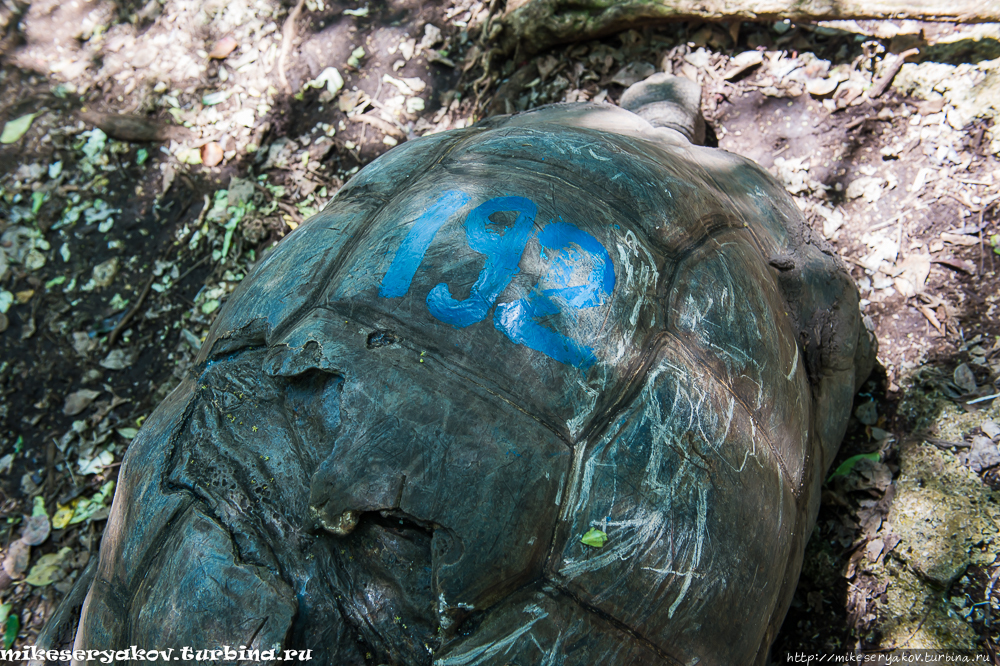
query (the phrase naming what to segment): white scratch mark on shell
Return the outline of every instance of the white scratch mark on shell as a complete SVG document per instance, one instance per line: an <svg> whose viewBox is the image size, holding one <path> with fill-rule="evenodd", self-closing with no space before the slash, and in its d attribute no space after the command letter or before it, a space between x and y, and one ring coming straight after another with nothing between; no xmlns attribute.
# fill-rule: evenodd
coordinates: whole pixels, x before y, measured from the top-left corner
<svg viewBox="0 0 1000 666"><path fill-rule="evenodd" d="M707 521L707 490L704 486L699 491L697 524L696 529L696 541L689 571L685 576L684 582L678 595L668 610L668 618L672 618L676 610L685 597L690 586L696 568L700 563L702 553Z"/></svg>
<svg viewBox="0 0 1000 666"><path fill-rule="evenodd" d="M594 153L593 149L588 147L588 151L592 157L600 161L612 161L612 158L606 157L601 157Z"/></svg>
<svg viewBox="0 0 1000 666"><path fill-rule="evenodd" d="M789 381L794 381L794 376L797 369L798 362L799 358L798 346L796 344L794 347L795 356L794 356L792 368L786 376Z"/></svg>
<svg viewBox="0 0 1000 666"><path fill-rule="evenodd" d="M521 636L531 630L532 626L544 618L548 617L548 613L543 610L536 604L532 604L524 609L533 616L530 621L518 628L502 639L484 646L479 646L464 654L456 655L436 660L434 666L474 666L485 663L497 656L510 650Z"/></svg>

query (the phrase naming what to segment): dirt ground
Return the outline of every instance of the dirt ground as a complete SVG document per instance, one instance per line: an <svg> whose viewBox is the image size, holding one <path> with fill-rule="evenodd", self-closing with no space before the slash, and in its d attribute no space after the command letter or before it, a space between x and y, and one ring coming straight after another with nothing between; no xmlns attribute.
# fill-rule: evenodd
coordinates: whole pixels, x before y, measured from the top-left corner
<svg viewBox="0 0 1000 666"><path fill-rule="evenodd" d="M219 306L264 252L324 205L357 170L400 143L424 134L466 126L483 117L565 100L616 104L626 86L659 69L700 81L710 145L750 157L771 171L848 264L862 294L866 323L879 339L879 368L857 398L858 411L826 488L796 597L772 653L874 650L932 647L995 655L1000 571L1000 450L998 283L1000 135L992 133L1000 105L1000 26L962 26L913 22L846 22L818 25L685 23L647 27L579 44L559 46L519 63L491 52L484 37L495 19L483 3L467 0L352 2L305 0L295 7L272 0L12 2L0 6L0 389L0 632L5 646L33 644L43 624L98 547L121 457L143 421L189 367Z"/></svg>

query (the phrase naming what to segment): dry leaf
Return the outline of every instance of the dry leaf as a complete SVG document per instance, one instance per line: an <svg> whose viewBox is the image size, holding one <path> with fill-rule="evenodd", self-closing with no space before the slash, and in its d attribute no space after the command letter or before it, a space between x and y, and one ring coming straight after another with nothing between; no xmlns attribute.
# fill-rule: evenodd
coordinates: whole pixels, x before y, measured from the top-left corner
<svg viewBox="0 0 1000 666"><path fill-rule="evenodd" d="M731 62L732 66L725 74L723 78L726 80L731 80L739 76L752 68L761 64L763 60L763 54L759 51L754 50L741 53L733 57Z"/></svg>
<svg viewBox="0 0 1000 666"><path fill-rule="evenodd" d="M974 374L966 363L961 363L955 370L953 374L953 380L955 384L967 394L973 393L977 387L977 383Z"/></svg>
<svg viewBox="0 0 1000 666"><path fill-rule="evenodd" d="M944 330L934 311L925 305L917 305L917 310L923 314L934 328L938 331L939 334L944 335Z"/></svg>
<svg viewBox="0 0 1000 666"><path fill-rule="evenodd" d="M945 232L941 232L940 237L944 242L962 246L971 246L979 244L979 240L974 236L963 234L957 234Z"/></svg>
<svg viewBox="0 0 1000 666"><path fill-rule="evenodd" d="M26 582L33 586L42 587L65 578L66 574L63 568L64 562L72 556L72 550L68 547L64 547L57 553L44 555L40 557L27 576Z"/></svg>
<svg viewBox="0 0 1000 666"><path fill-rule="evenodd" d="M83 411L100 395L99 391L88 389L83 389L67 395L65 400L63 410L64 415L69 416L75 416Z"/></svg>
<svg viewBox="0 0 1000 666"><path fill-rule="evenodd" d="M19 140L29 129L34 119L38 114L28 114L7 122L4 126L0 139L0 143L5 144L13 143Z"/></svg>
<svg viewBox="0 0 1000 666"><path fill-rule="evenodd" d="M356 115L349 119L355 122L362 122L370 125L385 134L394 136L404 140L407 136L398 128L392 124L378 117L370 115Z"/></svg>
<svg viewBox="0 0 1000 666"><path fill-rule="evenodd" d="M27 569L30 558L30 546L19 539L12 542L2 565L4 570L11 579L20 579Z"/></svg>
<svg viewBox="0 0 1000 666"><path fill-rule="evenodd" d="M824 79L810 79L806 84L806 90L811 95L819 97L828 95L833 93L841 83L840 79L833 77Z"/></svg>
<svg viewBox="0 0 1000 666"><path fill-rule="evenodd" d="M21 540L30 546L37 546L44 542L48 537L51 530L51 526L47 515L34 515L27 518L22 533Z"/></svg>
<svg viewBox="0 0 1000 666"><path fill-rule="evenodd" d="M612 82L627 87L645 79L654 73L656 69L651 63L641 61L632 63L627 66L620 69L612 78Z"/></svg>
<svg viewBox="0 0 1000 666"><path fill-rule="evenodd" d="M910 296L916 293L922 292L927 279L929 275L931 260L929 255L925 254L910 254L902 262L897 263L897 268L903 269L898 279L902 279L908 282L912 288L912 293L904 293L904 295Z"/></svg>

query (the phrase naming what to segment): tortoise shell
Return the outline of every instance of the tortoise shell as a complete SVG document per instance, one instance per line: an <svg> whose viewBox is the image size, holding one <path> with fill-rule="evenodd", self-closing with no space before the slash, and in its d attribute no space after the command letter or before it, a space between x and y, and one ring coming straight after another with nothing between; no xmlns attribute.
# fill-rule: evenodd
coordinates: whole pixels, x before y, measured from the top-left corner
<svg viewBox="0 0 1000 666"><path fill-rule="evenodd" d="M615 106L555 105L411 141L390 151L357 174L321 212L278 244L224 304L192 373L151 416L127 452L95 575L77 632L76 649L228 648L265 659L289 651L328 664L739 664L762 660L787 609L818 504L819 485L845 431L855 387L867 376L875 352L861 320L856 289L839 259L809 230L791 199L765 171L742 157L694 145Z"/></svg>

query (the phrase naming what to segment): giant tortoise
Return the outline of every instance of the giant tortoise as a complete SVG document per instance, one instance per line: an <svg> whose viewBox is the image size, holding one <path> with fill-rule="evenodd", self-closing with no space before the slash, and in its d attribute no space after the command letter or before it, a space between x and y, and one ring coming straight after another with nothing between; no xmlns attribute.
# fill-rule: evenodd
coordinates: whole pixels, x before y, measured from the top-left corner
<svg viewBox="0 0 1000 666"><path fill-rule="evenodd" d="M321 212L285 239L246 278L219 314L191 373L153 413L129 448L95 569L75 594L81 617L74 626L76 650L174 650L172 659L235 661L308 658L321 665L762 664L790 602L817 509L821 483L845 432L856 388L873 366L874 344L860 317L857 290L839 258L808 227L790 197L761 167L731 153L695 145L703 131L695 84L658 75L626 91L621 107L591 103L553 105L406 142L361 170Z"/></svg>

